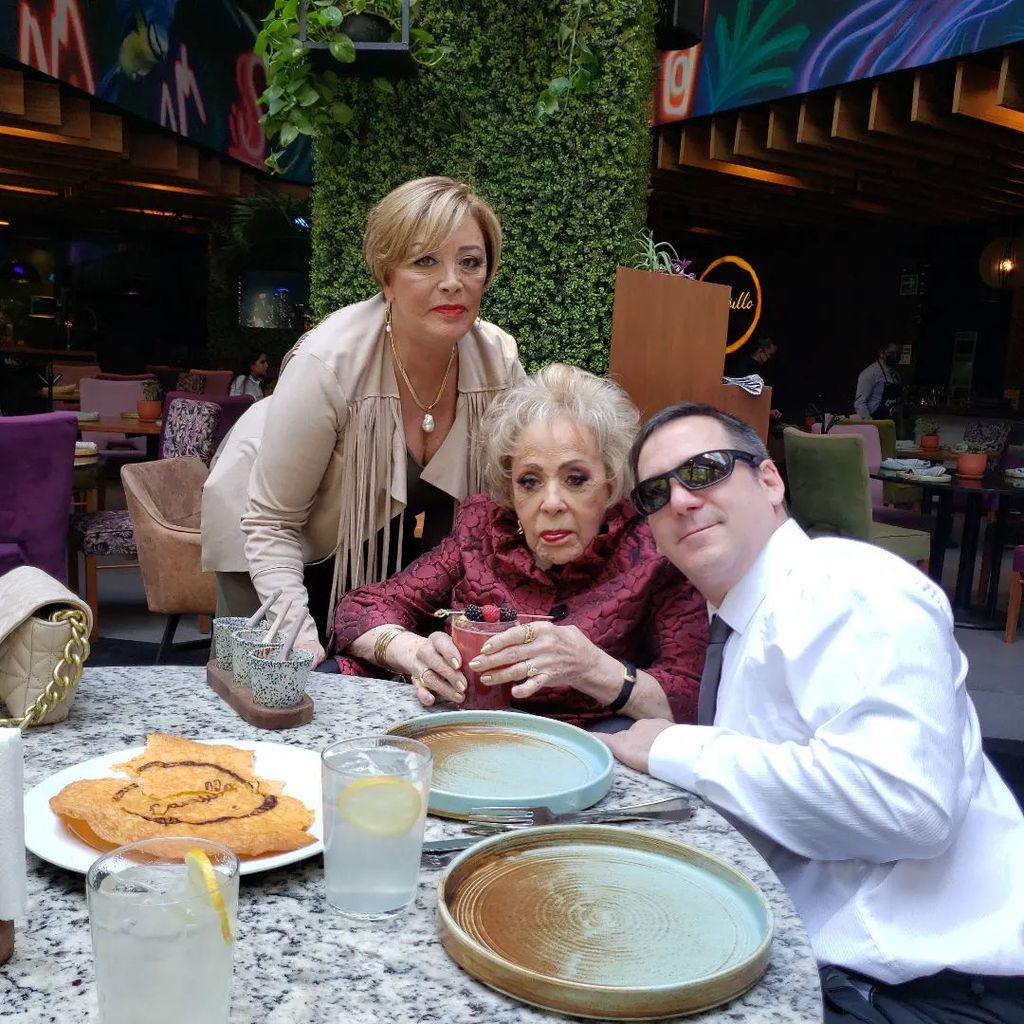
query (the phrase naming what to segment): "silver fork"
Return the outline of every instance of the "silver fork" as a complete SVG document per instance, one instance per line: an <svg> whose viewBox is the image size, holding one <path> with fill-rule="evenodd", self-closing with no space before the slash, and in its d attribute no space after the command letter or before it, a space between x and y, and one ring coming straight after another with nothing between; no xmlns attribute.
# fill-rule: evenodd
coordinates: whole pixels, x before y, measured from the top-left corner
<svg viewBox="0 0 1024 1024"><path fill-rule="evenodd" d="M500 831L544 825L568 823L608 823L641 820L683 821L692 815L692 805L686 797L674 797L653 803L614 808L595 808L577 812L555 813L545 806L521 807L478 807L465 821L465 832L472 834L486 834Z"/></svg>

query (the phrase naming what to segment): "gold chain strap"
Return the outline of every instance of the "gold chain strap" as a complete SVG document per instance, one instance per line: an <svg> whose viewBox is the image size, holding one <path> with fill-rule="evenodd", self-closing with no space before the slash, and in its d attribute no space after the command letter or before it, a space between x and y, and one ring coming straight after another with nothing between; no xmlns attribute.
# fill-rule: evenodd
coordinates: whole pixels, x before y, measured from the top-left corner
<svg viewBox="0 0 1024 1024"><path fill-rule="evenodd" d="M81 679L84 663L90 653L90 646L87 638L89 630L85 614L81 609L69 608L52 613L48 621L56 623L67 622L72 633L64 647L61 658L54 667L51 680L34 703L20 719L0 719L0 727L11 726L24 729L37 724L70 695Z"/></svg>

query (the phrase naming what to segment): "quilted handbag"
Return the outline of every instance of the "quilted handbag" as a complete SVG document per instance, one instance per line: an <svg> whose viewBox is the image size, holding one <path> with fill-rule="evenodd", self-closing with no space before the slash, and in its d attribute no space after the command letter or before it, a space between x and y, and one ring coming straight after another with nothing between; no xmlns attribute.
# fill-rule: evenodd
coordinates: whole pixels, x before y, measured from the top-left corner
<svg viewBox="0 0 1024 1024"><path fill-rule="evenodd" d="M0 577L0 700L12 718L0 718L0 726L22 727L59 722L67 718L89 649L88 637L92 626L92 613L83 601L58 581L36 567L20 566Z"/></svg>

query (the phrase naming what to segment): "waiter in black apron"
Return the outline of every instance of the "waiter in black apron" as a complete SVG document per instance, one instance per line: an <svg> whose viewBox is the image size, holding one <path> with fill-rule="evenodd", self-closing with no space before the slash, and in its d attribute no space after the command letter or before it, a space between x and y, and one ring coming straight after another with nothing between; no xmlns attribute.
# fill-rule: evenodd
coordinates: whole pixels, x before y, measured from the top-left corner
<svg viewBox="0 0 1024 1024"><path fill-rule="evenodd" d="M897 369L900 357L900 346L894 343L879 348L876 360L862 371L858 378L854 406L856 414L862 419L894 419L898 432L901 427L904 387Z"/></svg>

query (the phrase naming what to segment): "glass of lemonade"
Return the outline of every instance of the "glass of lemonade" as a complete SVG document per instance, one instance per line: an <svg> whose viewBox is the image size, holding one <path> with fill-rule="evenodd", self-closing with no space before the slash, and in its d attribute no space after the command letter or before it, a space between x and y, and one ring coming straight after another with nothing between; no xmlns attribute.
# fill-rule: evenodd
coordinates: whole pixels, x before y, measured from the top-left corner
<svg viewBox="0 0 1024 1024"><path fill-rule="evenodd" d="M224 1024L228 1021L239 882L239 862L231 850L217 843L186 837L142 840L111 851L94 862L87 873L87 892L101 1024L182 1024Z"/></svg>
<svg viewBox="0 0 1024 1024"><path fill-rule="evenodd" d="M401 913L412 903L417 888L432 765L431 750L421 742L402 737L383 735L336 742L322 752L322 774L324 813L324 865L328 904L346 916L366 920L386 919Z"/></svg>

